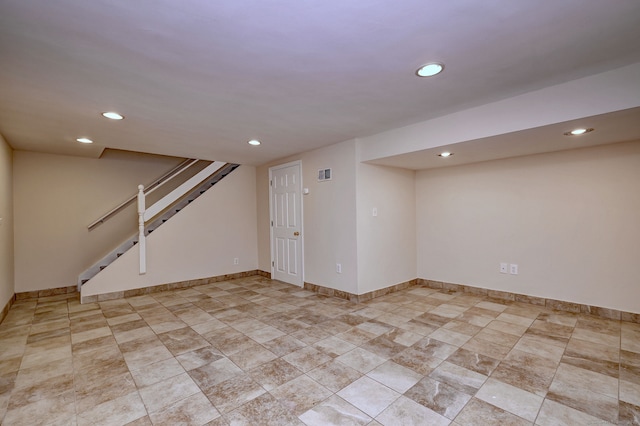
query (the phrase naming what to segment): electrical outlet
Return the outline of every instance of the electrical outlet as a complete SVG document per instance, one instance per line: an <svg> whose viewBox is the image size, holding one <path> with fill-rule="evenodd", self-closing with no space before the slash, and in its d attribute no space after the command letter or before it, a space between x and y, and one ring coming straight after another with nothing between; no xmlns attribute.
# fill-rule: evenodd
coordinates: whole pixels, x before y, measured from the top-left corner
<svg viewBox="0 0 640 426"><path fill-rule="evenodd" d="M500 273L505 274L509 273L508 272L508 264L506 263L500 263L500 267L499 269Z"/></svg>
<svg viewBox="0 0 640 426"><path fill-rule="evenodd" d="M513 275L518 275L518 265L516 264L510 264L510 274Z"/></svg>
<svg viewBox="0 0 640 426"><path fill-rule="evenodd" d="M336 273L342 273L342 267L340 263L336 263Z"/></svg>
<svg viewBox="0 0 640 426"><path fill-rule="evenodd" d="M235 258L234 257L233 262L234 265L238 265L239 263L239 258Z"/></svg>
<svg viewBox="0 0 640 426"><path fill-rule="evenodd" d="M372 215L373 217L377 217L378 215L378 209L375 207L373 207L372 211Z"/></svg>

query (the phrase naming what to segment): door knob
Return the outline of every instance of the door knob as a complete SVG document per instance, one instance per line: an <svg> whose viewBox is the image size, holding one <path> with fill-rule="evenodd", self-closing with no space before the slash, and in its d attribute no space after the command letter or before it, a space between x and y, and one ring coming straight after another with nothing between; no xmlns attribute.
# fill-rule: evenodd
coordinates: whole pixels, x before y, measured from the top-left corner
<svg viewBox="0 0 640 426"><path fill-rule="evenodd" d="M297 231L295 231L294 234L294 236L298 236L301 234Z"/></svg>

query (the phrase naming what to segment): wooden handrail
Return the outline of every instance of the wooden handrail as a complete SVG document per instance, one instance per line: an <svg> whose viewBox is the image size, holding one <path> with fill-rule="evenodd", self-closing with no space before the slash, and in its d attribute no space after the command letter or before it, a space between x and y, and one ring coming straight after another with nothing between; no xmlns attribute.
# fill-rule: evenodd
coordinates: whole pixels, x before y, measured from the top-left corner
<svg viewBox="0 0 640 426"><path fill-rule="evenodd" d="M199 161L198 159L186 159L166 173L161 176L145 187L145 193L149 193L153 191L169 181ZM120 204L89 225L88 226L88 231L92 230L112 217L132 203L137 199L138 194L136 193Z"/></svg>

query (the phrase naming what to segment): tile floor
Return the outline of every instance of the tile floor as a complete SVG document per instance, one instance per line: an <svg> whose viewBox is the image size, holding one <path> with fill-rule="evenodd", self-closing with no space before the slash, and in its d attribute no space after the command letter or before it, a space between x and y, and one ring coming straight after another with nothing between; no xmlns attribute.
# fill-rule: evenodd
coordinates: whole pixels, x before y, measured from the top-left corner
<svg viewBox="0 0 640 426"><path fill-rule="evenodd" d="M0 419L4 425L68 424L143 425L155 424L230 425L575 425L640 425L640 325L554 311L536 306L490 300L484 297L415 287L361 304L327 297L257 276L180 290L84 305L60 295L15 303L0 328Z"/></svg>

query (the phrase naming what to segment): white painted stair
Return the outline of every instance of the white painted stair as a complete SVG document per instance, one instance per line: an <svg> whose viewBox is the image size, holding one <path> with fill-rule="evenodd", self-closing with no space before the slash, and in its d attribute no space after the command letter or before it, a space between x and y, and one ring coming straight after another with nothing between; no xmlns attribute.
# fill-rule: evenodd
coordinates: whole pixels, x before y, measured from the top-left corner
<svg viewBox="0 0 640 426"><path fill-rule="evenodd" d="M180 197L161 212L155 220L145 226L144 232L147 236L178 213L184 208L215 185L218 182L237 168L240 164L227 163L220 168L183 196ZM79 292L83 285L127 251L136 245L139 240L139 234L136 233L110 252L96 263L79 275L77 284Z"/></svg>

